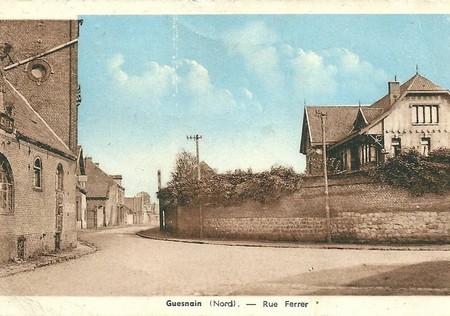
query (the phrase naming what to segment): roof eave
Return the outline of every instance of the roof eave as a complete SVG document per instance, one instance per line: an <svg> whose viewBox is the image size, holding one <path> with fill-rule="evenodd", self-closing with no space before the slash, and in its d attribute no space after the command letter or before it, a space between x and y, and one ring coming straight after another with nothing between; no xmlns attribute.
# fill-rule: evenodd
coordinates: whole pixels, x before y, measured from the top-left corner
<svg viewBox="0 0 450 316"><path fill-rule="evenodd" d="M362 134L361 131L355 131L353 132L340 141L335 143L332 145L331 145L329 149L333 149L341 145L358 136Z"/></svg>
<svg viewBox="0 0 450 316"><path fill-rule="evenodd" d="M309 121L306 108L308 107L305 107L304 110L304 116L302 124L302 133L300 147L300 153L306 155L306 144L304 138L305 138L303 132L305 129L305 121L306 121L308 133L309 140L312 145L312 138L310 128Z"/></svg>
<svg viewBox="0 0 450 316"><path fill-rule="evenodd" d="M57 149L47 144L45 144L21 133L17 131L16 130L16 135L18 140L23 140L36 146L42 149L47 150L70 160L75 161L77 160L77 157L72 153L70 154Z"/></svg>

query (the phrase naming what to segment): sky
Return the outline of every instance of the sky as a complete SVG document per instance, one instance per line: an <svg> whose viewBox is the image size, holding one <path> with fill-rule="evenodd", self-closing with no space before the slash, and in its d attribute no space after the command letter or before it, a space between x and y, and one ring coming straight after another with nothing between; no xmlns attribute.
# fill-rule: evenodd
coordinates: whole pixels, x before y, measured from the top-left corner
<svg viewBox="0 0 450 316"><path fill-rule="evenodd" d="M448 61L450 54L450 15L293 15L185 15L107 16L95 15L79 16L84 22L80 29L79 48L79 82L83 99L79 108L79 142L83 147L85 156L90 156L108 174L122 174L126 196L132 196L141 191L150 192L154 202L157 189L157 170L161 170L163 186L170 179L177 153L184 150L195 154L195 141L186 139L187 135L200 135L200 159L220 172L250 168L255 172L269 169L274 165L291 166L299 173L305 170L305 158L299 151L304 105L343 105L370 104L387 94L387 83L396 76L402 84L416 73L416 64L421 74L444 88L450 88Z"/></svg>

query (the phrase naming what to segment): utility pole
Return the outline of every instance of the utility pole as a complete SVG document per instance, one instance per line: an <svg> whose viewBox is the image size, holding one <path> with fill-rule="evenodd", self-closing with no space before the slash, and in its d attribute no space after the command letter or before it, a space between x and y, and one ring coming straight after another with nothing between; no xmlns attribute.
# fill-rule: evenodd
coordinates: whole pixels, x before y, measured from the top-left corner
<svg viewBox="0 0 450 316"><path fill-rule="evenodd" d="M327 168L327 164L326 141L326 134L325 119L327 115L326 112L321 112L323 111L316 110L316 114L320 117L321 121L322 135L322 141L323 163L324 181L325 193L325 202L326 224L326 228L327 242L331 244L331 228L330 219L329 198L328 183Z"/></svg>
<svg viewBox="0 0 450 316"><path fill-rule="evenodd" d="M201 177L200 163L199 152L199 145L198 140L202 138L202 136L197 134L196 135L190 136L186 136L188 140L195 140L196 142L196 153L197 173L197 180L200 181ZM203 221L202 206L200 202L199 209L199 237L203 239Z"/></svg>
<svg viewBox="0 0 450 316"><path fill-rule="evenodd" d="M197 134L196 135L190 136L186 136L188 140L195 140L196 142L196 155L197 173L197 180L200 181L201 177L200 165L199 150L199 144L198 140L202 138L202 136Z"/></svg>

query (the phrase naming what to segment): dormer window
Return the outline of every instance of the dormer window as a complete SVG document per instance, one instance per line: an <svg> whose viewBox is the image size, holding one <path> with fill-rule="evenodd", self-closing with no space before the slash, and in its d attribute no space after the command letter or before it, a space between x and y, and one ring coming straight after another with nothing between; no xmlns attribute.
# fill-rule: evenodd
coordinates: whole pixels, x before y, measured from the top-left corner
<svg viewBox="0 0 450 316"><path fill-rule="evenodd" d="M410 108L412 108L412 114L413 124L416 125L420 125L435 124L439 123L439 106L437 105L414 105Z"/></svg>

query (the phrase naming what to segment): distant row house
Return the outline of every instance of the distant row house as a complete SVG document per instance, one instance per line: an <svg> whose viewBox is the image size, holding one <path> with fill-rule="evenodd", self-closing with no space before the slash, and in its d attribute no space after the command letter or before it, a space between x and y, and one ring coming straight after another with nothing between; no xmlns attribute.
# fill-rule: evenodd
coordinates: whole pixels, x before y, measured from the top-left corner
<svg viewBox="0 0 450 316"><path fill-rule="evenodd" d="M341 172L357 170L382 163L389 157L393 157L399 154L404 148L413 148L418 150L421 154L426 155L432 150L442 147L450 148L450 91L441 87L418 73L401 85L397 80L388 83L388 93L370 106L306 106L304 112L300 152L306 156L306 172L310 174L320 174L322 170L322 148L323 144L321 115L324 115L325 139L326 151L336 170Z"/></svg>
<svg viewBox="0 0 450 316"><path fill-rule="evenodd" d="M146 224L157 223L159 222L158 218L159 210L157 203L151 203L150 195L145 192L139 192L136 196L132 197L125 197L125 207L128 213L128 215L126 224L130 225L133 224Z"/></svg>
<svg viewBox="0 0 450 316"><path fill-rule="evenodd" d="M108 175L101 169L98 163L94 163L91 157L85 157L84 164L87 178L86 187L86 201L87 205L86 212L86 228L94 228L121 225L125 224L127 221L127 214L124 207L124 189L121 183L122 179L122 175Z"/></svg>

